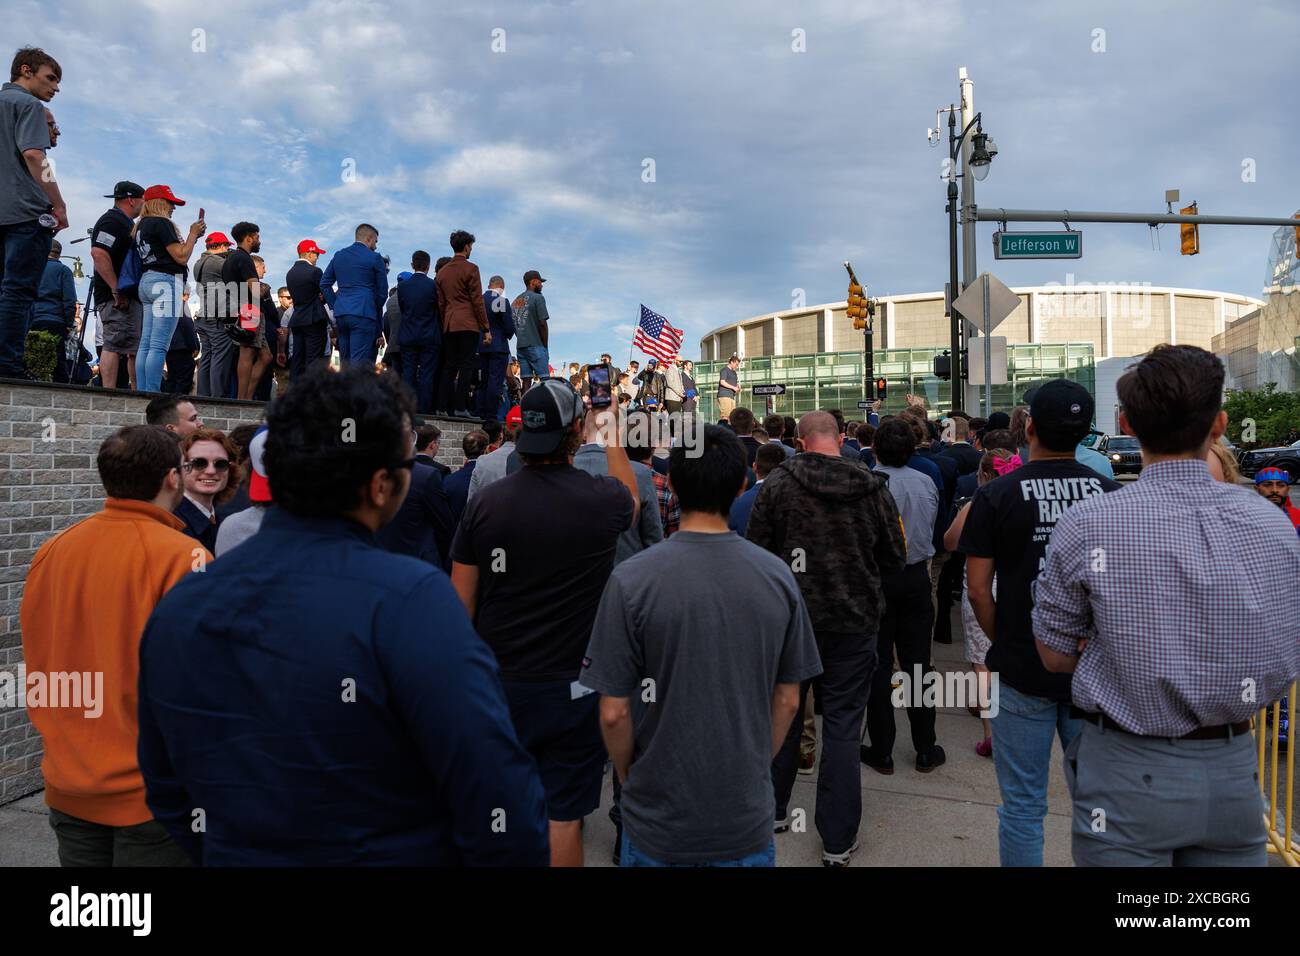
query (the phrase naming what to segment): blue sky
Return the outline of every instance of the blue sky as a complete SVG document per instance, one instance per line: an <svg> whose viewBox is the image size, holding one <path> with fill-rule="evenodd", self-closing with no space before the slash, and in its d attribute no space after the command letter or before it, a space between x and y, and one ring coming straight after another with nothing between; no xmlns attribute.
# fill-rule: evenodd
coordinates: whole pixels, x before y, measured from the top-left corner
<svg viewBox="0 0 1300 956"><path fill-rule="evenodd" d="M241 218L259 222L270 281L280 283L299 239L312 237L333 253L363 220L377 225L395 277L417 247L441 256L453 228L472 230L482 275L503 274L513 295L528 268L547 276L553 359L592 360L603 350L624 362L642 301L685 330L688 357L707 330L747 316L788 308L800 289L810 304L844 298L846 257L876 295L942 289L948 263L941 148L925 143L937 107L955 100L959 65L975 80L975 102L1001 152L976 195L982 206L1162 211L1164 189L1176 186L1204 212L1289 216L1300 204L1291 174L1300 140L1289 108L1297 81L1293 61L1300 9L1291 3L1119 3L797 2L438 2L309 0L299 3L172 0L61 0L55 19L35 0L1 0L10 44L41 44L64 65L63 89L51 104L64 135L52 156L71 211L64 249L109 205L102 197L117 179L169 184L192 204L177 212L182 227L204 205L210 229L226 231ZM994 272L1009 285L1075 281L1142 282L1260 294L1271 234L1266 228L1202 228L1200 256L1178 256L1176 227L1163 227L1156 251L1145 226L1086 225L1083 260L997 263ZM991 268L990 225L980 227L981 268Z"/></svg>

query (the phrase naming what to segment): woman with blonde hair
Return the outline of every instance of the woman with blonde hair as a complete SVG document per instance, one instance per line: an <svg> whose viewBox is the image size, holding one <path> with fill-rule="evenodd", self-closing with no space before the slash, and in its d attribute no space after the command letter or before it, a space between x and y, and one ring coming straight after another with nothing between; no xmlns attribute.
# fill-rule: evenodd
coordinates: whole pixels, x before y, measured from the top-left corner
<svg viewBox="0 0 1300 956"><path fill-rule="evenodd" d="M161 388L164 362L181 315L189 260L197 240L205 234L206 226L201 217L189 227L187 238L183 242L172 219L173 209L186 203L174 195L168 185L154 185L145 190L141 216L133 228L134 241L141 260L141 275L138 288L143 310L142 331L136 361L138 389L147 392L158 392Z"/></svg>
<svg viewBox="0 0 1300 956"><path fill-rule="evenodd" d="M1210 444L1210 449L1207 455L1207 465L1212 476L1219 482L1232 485L1239 483L1241 475L1236 462L1228 448L1220 441L1215 441Z"/></svg>

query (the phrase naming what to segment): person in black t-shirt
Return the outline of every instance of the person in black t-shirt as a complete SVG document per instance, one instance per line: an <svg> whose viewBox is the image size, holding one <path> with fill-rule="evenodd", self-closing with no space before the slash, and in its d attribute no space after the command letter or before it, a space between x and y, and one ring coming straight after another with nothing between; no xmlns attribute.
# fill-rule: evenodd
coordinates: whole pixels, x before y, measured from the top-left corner
<svg viewBox="0 0 1300 956"><path fill-rule="evenodd" d="M237 378L236 398L250 400L257 381L254 377L254 366L261 353L257 343L262 320L260 306L262 300L261 279L253 255L260 250L260 229L255 223L241 221L230 230L237 246L228 255L222 267L222 277L228 296L225 319L226 332L240 345L236 374ZM267 349L266 364L271 360Z"/></svg>
<svg viewBox="0 0 1300 956"><path fill-rule="evenodd" d="M495 653L514 724L521 742L537 762L546 792L549 816L552 865L583 865L581 820L598 807L606 752L599 726L597 696L577 683L603 589L612 571L618 536L636 523L639 508L636 478L624 449L617 445L617 407L588 413L602 418L609 475L596 475L574 468L571 460L585 433L582 396L562 379L545 379L523 395L516 448L524 467L479 489L468 502L452 545L452 582L480 635Z"/></svg>
<svg viewBox="0 0 1300 956"><path fill-rule="evenodd" d="M143 317L142 309L136 289L124 294L118 291L118 278L132 241L132 228L143 207L144 188L135 183L122 180L116 184L112 196L115 204L96 221L91 234L91 256L94 266L92 281L94 304L103 329L103 346L100 356L100 378L104 387L114 387L117 381L120 357L127 359L130 386L134 388L136 376L135 356L138 349Z"/></svg>
<svg viewBox="0 0 1300 956"><path fill-rule="evenodd" d="M141 391L156 392L161 389L164 365L183 306L182 297L188 272L188 262L196 243L207 230L202 218L192 223L184 241L172 220L174 209L186 203L174 195L168 185L154 185L145 190L143 211L134 231L135 244L141 260L139 291L143 312L142 328L137 359L137 385Z"/></svg>
<svg viewBox="0 0 1300 956"><path fill-rule="evenodd" d="M1041 866L1052 738L1059 735L1063 751L1080 731L1081 721L1070 717L1070 674L1050 674L1040 661L1032 631L1033 584L1043 567L1052 532L1061 515L1075 502L1120 488L1075 459L1075 448L1091 427L1095 402L1082 385L1060 378L1041 385L1033 396L1026 428L1031 458L1027 464L982 486L973 499L958 546L967 556L968 598L980 625L992 642L985 664L998 678L992 704L993 752L1002 800L998 813L1000 858L1002 866ZM991 592L994 573L998 579L996 600Z"/></svg>

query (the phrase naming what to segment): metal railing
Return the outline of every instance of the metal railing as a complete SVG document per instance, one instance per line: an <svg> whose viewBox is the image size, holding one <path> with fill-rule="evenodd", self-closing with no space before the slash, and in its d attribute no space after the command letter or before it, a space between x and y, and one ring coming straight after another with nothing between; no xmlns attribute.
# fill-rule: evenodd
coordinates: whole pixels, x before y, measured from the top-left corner
<svg viewBox="0 0 1300 956"><path fill-rule="evenodd" d="M1296 838L1294 826L1295 751L1290 736L1295 726L1297 704L1297 682L1293 682L1285 699L1288 704L1288 728L1284 763L1281 758L1282 743L1279 736L1280 720L1282 715L1281 701L1274 702L1270 707L1261 708L1254 721L1254 730L1257 742L1258 776L1261 793L1267 800L1268 808L1265 823L1269 841L1268 852L1279 856L1287 866L1300 867L1300 843ZM1281 784L1283 809L1279 816L1279 783ZM1284 770L1284 777L1279 781L1279 767Z"/></svg>

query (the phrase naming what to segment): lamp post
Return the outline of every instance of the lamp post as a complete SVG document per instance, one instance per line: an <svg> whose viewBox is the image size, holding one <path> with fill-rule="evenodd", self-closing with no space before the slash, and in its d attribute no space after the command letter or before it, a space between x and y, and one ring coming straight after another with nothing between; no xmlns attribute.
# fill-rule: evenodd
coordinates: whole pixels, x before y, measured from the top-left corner
<svg viewBox="0 0 1300 956"><path fill-rule="evenodd" d="M962 342L961 321L952 303L962 290L958 282L958 212L959 208L957 178L971 175L977 181L983 181L986 177L993 158L997 153L997 147L982 129L982 114L976 113L958 136L956 131L958 107L951 105L938 111L948 113L949 158L946 171L947 189L947 210L949 218L949 293L947 302L950 338L950 380L952 384L952 403L954 408L964 405L964 400L959 400L962 377ZM963 144L972 130L971 152L960 174L957 170ZM939 132L937 127L929 131L929 139L932 145L937 145Z"/></svg>

